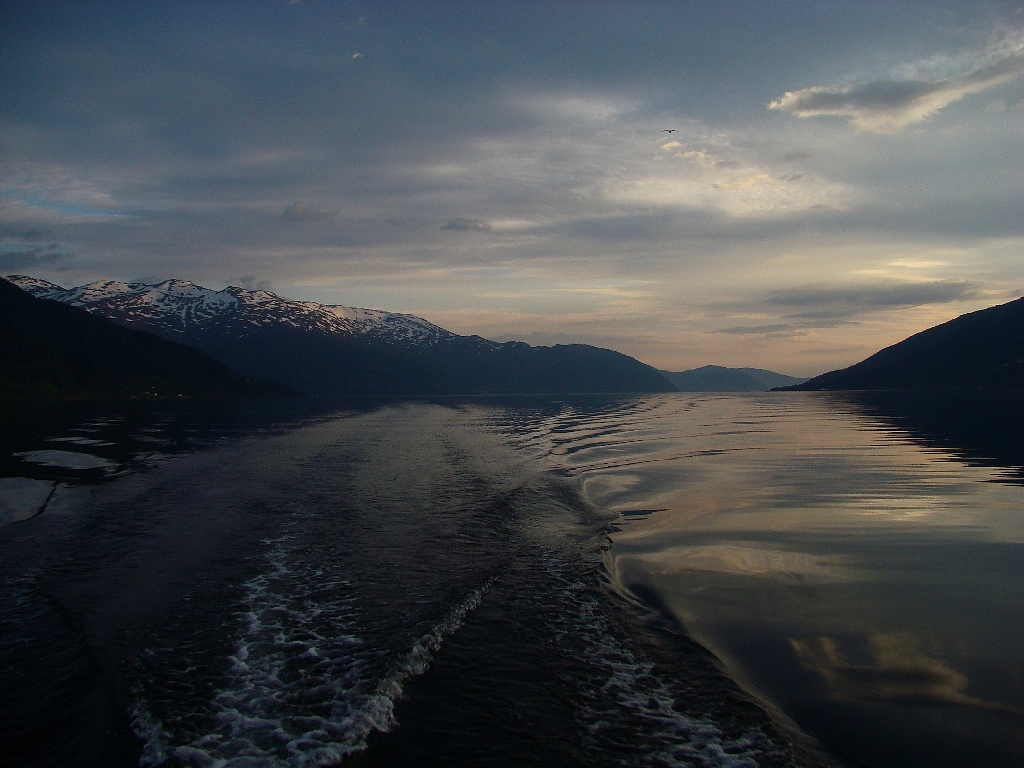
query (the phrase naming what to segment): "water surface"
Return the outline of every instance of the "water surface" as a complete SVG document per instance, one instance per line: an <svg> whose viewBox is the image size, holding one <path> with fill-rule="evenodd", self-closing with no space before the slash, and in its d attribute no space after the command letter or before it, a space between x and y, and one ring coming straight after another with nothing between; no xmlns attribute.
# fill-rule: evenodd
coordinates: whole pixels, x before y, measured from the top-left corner
<svg viewBox="0 0 1024 768"><path fill-rule="evenodd" d="M3 750L18 765L310 766L314 765L575 766L1015 766L1024 763L1020 640L1024 635L1024 489L1010 439L944 427L922 403L902 411L895 400L775 393L738 396L701 395L306 405L266 410L107 406L44 414L5 432L1 492L25 520L0 527L0 698ZM1012 413L989 424L1014 424Z"/></svg>
<svg viewBox="0 0 1024 768"><path fill-rule="evenodd" d="M563 411L547 425L546 432L530 431L526 442L560 472L579 481L588 500L621 516L607 560L617 587L663 610L724 661L731 674L775 710L846 758L878 766L1024 765L1024 664L1019 650L1024 631L1024 494L1020 486L1019 443L1007 424L1020 419L1019 407L1006 402L999 429L980 430L994 403L986 396L976 421L963 397L917 396L902 408L895 394L851 397L775 393L751 396L669 396L628 403L602 411ZM962 431L940 429L949 422L973 426L965 442Z"/></svg>

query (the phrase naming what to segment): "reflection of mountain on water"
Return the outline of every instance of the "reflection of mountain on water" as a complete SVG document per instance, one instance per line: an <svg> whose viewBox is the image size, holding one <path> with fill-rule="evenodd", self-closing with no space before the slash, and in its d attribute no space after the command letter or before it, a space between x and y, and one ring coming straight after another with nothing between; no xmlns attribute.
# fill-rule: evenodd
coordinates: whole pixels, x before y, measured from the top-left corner
<svg viewBox="0 0 1024 768"><path fill-rule="evenodd" d="M838 393L834 396L906 433L914 441L924 446L948 450L969 464L1007 468L1006 481L1024 485L1024 406L1018 390L979 389L967 390L864 391Z"/></svg>
<svg viewBox="0 0 1024 768"><path fill-rule="evenodd" d="M51 402L30 409L17 402L0 404L0 479L10 477L66 483L94 482L159 465L165 457L201 450L227 438L287 428L292 424L316 418L333 408L349 410L374 407L373 400L328 402L299 398L254 398L214 401L83 401Z"/></svg>

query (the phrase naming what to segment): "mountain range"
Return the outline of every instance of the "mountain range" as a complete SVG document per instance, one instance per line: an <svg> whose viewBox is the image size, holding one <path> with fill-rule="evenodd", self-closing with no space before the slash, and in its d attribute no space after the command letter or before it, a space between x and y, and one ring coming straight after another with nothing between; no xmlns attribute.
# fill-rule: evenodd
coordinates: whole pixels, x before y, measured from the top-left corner
<svg viewBox="0 0 1024 768"><path fill-rule="evenodd" d="M826 373L796 385L780 388L788 390L853 390L1024 387L1024 297L1011 302L966 314L923 331L880 351L851 367Z"/></svg>
<svg viewBox="0 0 1024 768"><path fill-rule="evenodd" d="M713 365L706 366L681 372L660 371L679 392L747 392L767 391L774 388L802 383L804 379L755 368L731 368Z"/></svg>
<svg viewBox="0 0 1024 768"><path fill-rule="evenodd" d="M165 340L145 332L127 329L101 317L93 316L75 308L33 297L9 282L0 279L0 392L5 399L34 399L214 397L261 396L288 394L288 390L279 384L240 375L195 349Z"/></svg>
<svg viewBox="0 0 1024 768"><path fill-rule="evenodd" d="M282 392L284 388L267 385L266 378L298 392L316 395L436 395L622 393L681 391L852 390L969 387L1024 387L1024 299L970 313L914 335L852 366L803 381L762 369L707 366L683 372L661 371L613 350L579 344L544 347L458 335L414 315L290 300L267 291L231 287L216 291L177 279L154 284L102 281L68 289L33 277L11 276L7 280L43 303L27 305L8 282L2 288L3 389L7 392L138 394L160 390L185 396ZM85 311L52 315L40 307L57 303ZM166 344L155 347L143 337L157 336ZM127 329L142 333L132 337L117 334ZM102 319L116 332L92 322Z"/></svg>
<svg viewBox="0 0 1024 768"><path fill-rule="evenodd" d="M217 291L177 279L154 284L103 281L69 289L32 277L12 276L7 279L34 297L60 302L124 326L196 348L245 376L270 378L303 393L317 395L415 395L622 392L663 392L675 389L656 369L618 352L582 344L534 347L522 342L493 342L478 336L462 336L411 315L290 300L269 292L232 287Z"/></svg>

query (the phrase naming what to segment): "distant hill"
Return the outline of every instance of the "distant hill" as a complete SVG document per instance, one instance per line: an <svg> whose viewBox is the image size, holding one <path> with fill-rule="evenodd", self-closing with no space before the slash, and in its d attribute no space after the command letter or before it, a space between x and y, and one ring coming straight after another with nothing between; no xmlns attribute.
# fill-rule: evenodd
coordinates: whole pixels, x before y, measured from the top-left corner
<svg viewBox="0 0 1024 768"><path fill-rule="evenodd" d="M1024 297L1011 302L964 315L916 334L848 368L823 374L798 385L783 388L791 390L852 390L1002 387L1024 387Z"/></svg>
<svg viewBox="0 0 1024 768"><path fill-rule="evenodd" d="M678 391L689 392L744 392L767 391L773 388L797 384L805 380L761 369L751 368L732 368L710 365L698 368L679 372L661 371L662 375L672 383Z"/></svg>
<svg viewBox="0 0 1024 768"><path fill-rule="evenodd" d="M34 278L11 275L10 280L32 295L69 304L134 329L143 330L197 348L241 373L272 378L305 393L319 395L437 395L673 392L673 386L655 369L619 352L585 345L531 346L521 342L498 343L475 336L460 336L412 315L291 300L266 291L253 291L232 287L217 292L179 279L152 284L105 281L68 289Z"/></svg>
<svg viewBox="0 0 1024 768"><path fill-rule="evenodd" d="M0 279L0 396L10 399L51 399L188 397L195 398L273 395L285 394L287 389L277 384L240 375L195 349L167 341L145 332L129 330L101 317L92 316L78 309L33 297L6 280Z"/></svg>

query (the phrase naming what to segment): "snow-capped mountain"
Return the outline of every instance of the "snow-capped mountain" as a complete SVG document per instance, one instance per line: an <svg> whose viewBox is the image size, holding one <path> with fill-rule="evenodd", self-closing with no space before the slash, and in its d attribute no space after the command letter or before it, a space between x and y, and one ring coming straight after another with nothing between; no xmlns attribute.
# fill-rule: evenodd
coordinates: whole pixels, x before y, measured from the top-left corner
<svg viewBox="0 0 1024 768"><path fill-rule="evenodd" d="M279 384L243 376L198 350L142 331L131 330L109 320L60 303L37 298L5 280L0 280L0 399L30 400L231 398L277 396L295 393Z"/></svg>
<svg viewBox="0 0 1024 768"><path fill-rule="evenodd" d="M289 300L270 292L232 287L217 291L177 279L153 284L101 281L69 289L31 277L15 275L6 279L36 297L58 301L104 317L129 328L146 331L197 348L244 375L274 379L297 390L317 395L368 394L406 395L672 391L672 385L654 369L618 352L584 345L533 347L521 342L498 343L475 336L460 336L413 315Z"/></svg>
<svg viewBox="0 0 1024 768"><path fill-rule="evenodd" d="M127 326L144 329L169 337L195 332L199 329L216 327L222 332L242 336L256 328L274 324L299 330L330 334L364 336L391 343L432 344L456 335L421 318L407 314L290 300L267 291L229 287L219 291L208 289L186 281L171 279L155 284L98 281L74 288L66 288L32 277L16 275L6 278L36 297L56 300L107 317Z"/></svg>

